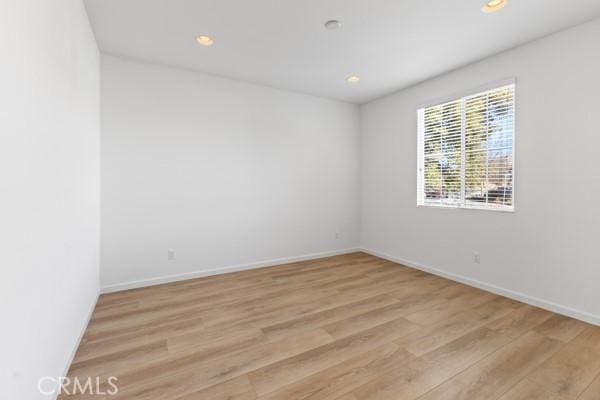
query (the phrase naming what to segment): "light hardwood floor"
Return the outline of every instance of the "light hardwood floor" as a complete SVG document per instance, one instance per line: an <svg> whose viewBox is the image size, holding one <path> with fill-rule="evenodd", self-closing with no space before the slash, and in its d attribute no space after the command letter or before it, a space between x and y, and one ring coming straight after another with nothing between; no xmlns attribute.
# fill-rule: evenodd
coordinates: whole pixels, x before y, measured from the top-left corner
<svg viewBox="0 0 600 400"><path fill-rule="evenodd" d="M600 400L600 328L361 253L353 254L173 283L101 296L68 375L72 378L101 377L100 389L108 390L107 377L116 376L119 390L111 399L320 400L392 399L397 400ZM69 399L100 398L96 396L62 396Z"/></svg>

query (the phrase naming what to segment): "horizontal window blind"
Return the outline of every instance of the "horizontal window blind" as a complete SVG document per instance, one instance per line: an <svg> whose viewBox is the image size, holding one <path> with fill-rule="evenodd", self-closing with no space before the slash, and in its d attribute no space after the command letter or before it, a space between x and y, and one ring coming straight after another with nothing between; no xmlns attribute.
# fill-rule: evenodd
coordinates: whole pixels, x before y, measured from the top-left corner
<svg viewBox="0 0 600 400"><path fill-rule="evenodd" d="M513 210L513 170L515 94L515 85L511 84L444 103L423 108L418 110L419 132L418 205L423 205L508 210Z"/></svg>

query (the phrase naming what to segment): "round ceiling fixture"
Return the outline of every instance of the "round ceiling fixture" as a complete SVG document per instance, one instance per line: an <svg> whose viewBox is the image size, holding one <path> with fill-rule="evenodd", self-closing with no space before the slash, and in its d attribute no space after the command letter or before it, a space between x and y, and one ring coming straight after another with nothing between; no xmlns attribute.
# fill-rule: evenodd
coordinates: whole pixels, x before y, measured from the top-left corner
<svg viewBox="0 0 600 400"><path fill-rule="evenodd" d="M508 1L509 0L490 0L483 6L482 11L486 13L493 13L499 11L507 5Z"/></svg>
<svg viewBox="0 0 600 400"><path fill-rule="evenodd" d="M347 77L346 80L349 83L353 83L351 84L358 83L360 81L360 77L356 75L351 75Z"/></svg>
<svg viewBox="0 0 600 400"><path fill-rule="evenodd" d="M211 46L214 44L214 40L209 36L205 35L200 35L196 37L196 42L201 45L206 46Z"/></svg>
<svg viewBox="0 0 600 400"><path fill-rule="evenodd" d="M340 21L336 20L328 20L324 25L327 30L335 30L341 28L342 25Z"/></svg>

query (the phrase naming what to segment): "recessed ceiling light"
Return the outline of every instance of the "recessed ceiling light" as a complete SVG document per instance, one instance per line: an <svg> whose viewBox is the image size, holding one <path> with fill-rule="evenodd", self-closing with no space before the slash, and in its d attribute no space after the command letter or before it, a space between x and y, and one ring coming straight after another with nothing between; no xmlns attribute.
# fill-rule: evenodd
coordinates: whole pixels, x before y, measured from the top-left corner
<svg viewBox="0 0 600 400"><path fill-rule="evenodd" d="M328 20L324 25L327 30L334 30L338 29L343 25L337 20Z"/></svg>
<svg viewBox="0 0 600 400"><path fill-rule="evenodd" d="M214 41L210 36L205 35L201 35L196 37L196 42L201 45L205 46L209 46L213 45Z"/></svg>
<svg viewBox="0 0 600 400"><path fill-rule="evenodd" d="M356 75L351 75L347 77L346 80L349 83L358 83L360 81L360 77Z"/></svg>
<svg viewBox="0 0 600 400"><path fill-rule="evenodd" d="M483 6L482 11L486 13L492 13L496 12L500 10L506 6L508 2L508 0L490 0Z"/></svg>

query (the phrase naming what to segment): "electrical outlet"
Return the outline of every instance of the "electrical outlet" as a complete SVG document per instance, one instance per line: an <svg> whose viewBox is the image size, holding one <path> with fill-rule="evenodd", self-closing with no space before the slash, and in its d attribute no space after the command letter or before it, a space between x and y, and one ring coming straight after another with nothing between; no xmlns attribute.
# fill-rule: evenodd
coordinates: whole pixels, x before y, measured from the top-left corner
<svg viewBox="0 0 600 400"><path fill-rule="evenodd" d="M168 252L168 260L171 261L176 259L176 251L173 249L169 249Z"/></svg>
<svg viewBox="0 0 600 400"><path fill-rule="evenodd" d="M340 232L335 232L335 239L340 239Z"/></svg>
<svg viewBox="0 0 600 400"><path fill-rule="evenodd" d="M479 252L473 252L473 263L477 264L481 264L481 257Z"/></svg>

